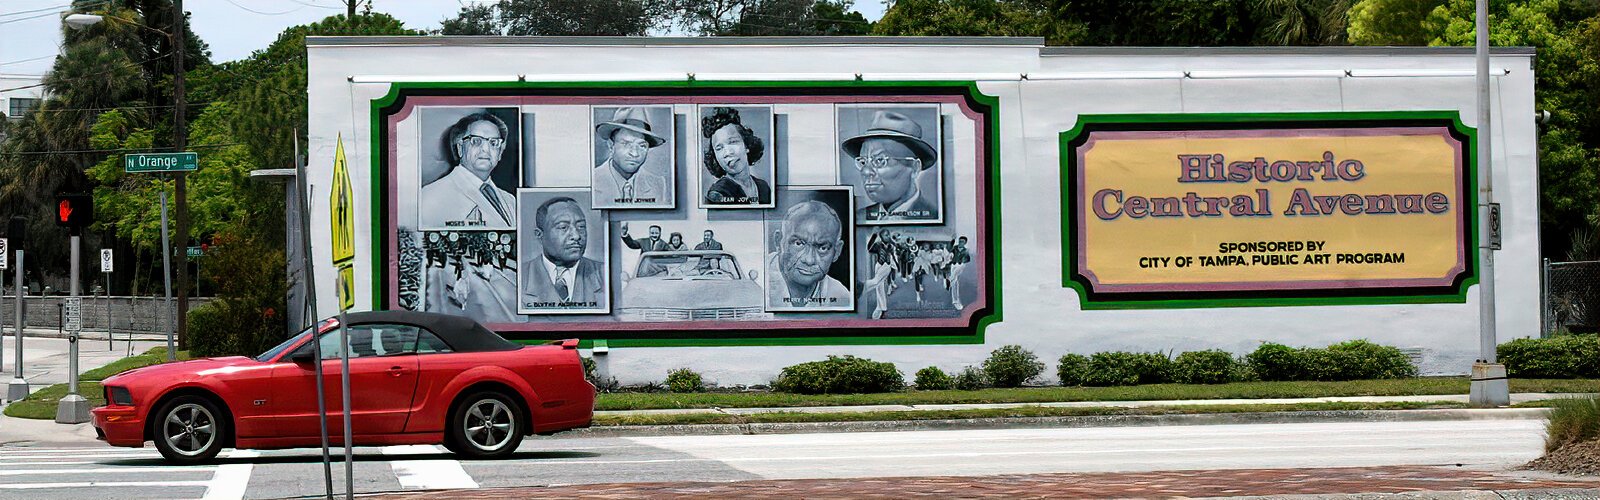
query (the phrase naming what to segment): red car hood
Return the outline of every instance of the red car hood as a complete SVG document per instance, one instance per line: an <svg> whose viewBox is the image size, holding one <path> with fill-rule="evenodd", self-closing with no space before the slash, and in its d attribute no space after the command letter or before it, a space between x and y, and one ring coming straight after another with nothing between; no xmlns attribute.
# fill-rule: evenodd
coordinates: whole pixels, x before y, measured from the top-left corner
<svg viewBox="0 0 1600 500"><path fill-rule="evenodd" d="M120 381L125 382L132 379L165 379L175 381L191 379L197 376L207 376L215 374L231 373L247 367L257 367L266 365L248 357L234 356L232 357L207 358L160 364L130 370L105 379L103 383L114 384Z"/></svg>

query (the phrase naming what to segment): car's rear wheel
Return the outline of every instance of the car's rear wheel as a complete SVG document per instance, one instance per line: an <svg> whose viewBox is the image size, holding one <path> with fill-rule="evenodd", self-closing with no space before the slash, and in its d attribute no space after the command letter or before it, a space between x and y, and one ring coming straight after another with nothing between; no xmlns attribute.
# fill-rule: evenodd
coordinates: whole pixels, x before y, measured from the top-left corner
<svg viewBox="0 0 1600 500"><path fill-rule="evenodd" d="M193 395L185 395L168 400L153 416L153 436L156 447L167 461L183 465L209 462L220 452L224 444L230 422L224 416L223 412L209 399Z"/></svg>
<svg viewBox="0 0 1600 500"><path fill-rule="evenodd" d="M458 454L472 458L489 459L508 457L517 450L524 435L522 410L511 398L497 391L479 391L464 398L451 414L446 431L446 447Z"/></svg>

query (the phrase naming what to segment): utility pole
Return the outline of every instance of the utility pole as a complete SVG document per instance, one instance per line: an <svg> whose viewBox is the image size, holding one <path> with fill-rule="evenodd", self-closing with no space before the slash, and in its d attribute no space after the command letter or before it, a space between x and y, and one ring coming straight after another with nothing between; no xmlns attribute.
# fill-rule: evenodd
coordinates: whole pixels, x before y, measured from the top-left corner
<svg viewBox="0 0 1600 500"><path fill-rule="evenodd" d="M187 106L185 84L186 41L185 24L185 14L182 0L174 0L174 16L172 32L175 54L174 87L175 108L174 143L174 152L183 152L186 148L187 125L186 120ZM187 258L177 267L177 302L176 325L178 349L185 349L188 345L186 316L188 309L187 280ZM178 171L175 180L177 245L186 250L189 240L189 215L187 211L186 192L186 172ZM166 250L169 254L176 249L169 246Z"/></svg>
<svg viewBox="0 0 1600 500"><path fill-rule="evenodd" d="M1498 227L1498 221L1490 219L1499 215L1493 209L1491 141L1493 137L1491 130L1489 56L1490 44L1487 0L1477 0L1475 18L1476 36L1475 59L1476 65L1477 129L1478 145L1476 153L1479 170L1478 193L1480 278L1479 282L1480 328L1480 357L1473 366L1468 398L1474 407L1496 407L1510 404L1507 374L1504 365L1497 362L1497 348L1494 252L1490 227Z"/></svg>

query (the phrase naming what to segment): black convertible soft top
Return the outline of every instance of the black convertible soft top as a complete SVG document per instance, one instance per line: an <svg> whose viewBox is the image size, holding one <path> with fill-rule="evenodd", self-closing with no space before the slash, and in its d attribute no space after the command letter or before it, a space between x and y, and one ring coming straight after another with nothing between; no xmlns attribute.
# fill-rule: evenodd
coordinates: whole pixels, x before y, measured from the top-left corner
<svg viewBox="0 0 1600 500"><path fill-rule="evenodd" d="M435 313L400 310L356 312L346 314L346 321L351 325L382 323L395 323L413 325L429 330L435 334L457 352L474 352L505 351L521 349L520 345L510 342L467 317Z"/></svg>

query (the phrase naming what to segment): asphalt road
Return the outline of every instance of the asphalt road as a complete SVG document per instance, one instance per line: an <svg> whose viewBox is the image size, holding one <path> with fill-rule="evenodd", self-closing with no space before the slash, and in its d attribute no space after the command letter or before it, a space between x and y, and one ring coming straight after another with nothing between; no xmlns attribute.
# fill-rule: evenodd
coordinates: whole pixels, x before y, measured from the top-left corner
<svg viewBox="0 0 1600 500"><path fill-rule="evenodd" d="M1432 422L1381 422L975 430L817 434L600 438L543 438L527 440L514 459L501 461L460 461L432 446L357 449L355 481L356 492L591 483L956 475L1064 472L1135 472L1169 470L1461 464L1473 468L1505 469L1538 457L1542 448L1544 420L1477 420ZM318 451L232 451L216 465L201 467L166 467L152 448L133 449L38 443L31 447L0 447L0 498L32 499L278 498L319 495L323 485ZM342 491L343 464L335 464L336 488Z"/></svg>

